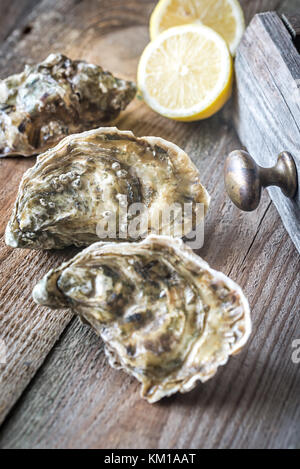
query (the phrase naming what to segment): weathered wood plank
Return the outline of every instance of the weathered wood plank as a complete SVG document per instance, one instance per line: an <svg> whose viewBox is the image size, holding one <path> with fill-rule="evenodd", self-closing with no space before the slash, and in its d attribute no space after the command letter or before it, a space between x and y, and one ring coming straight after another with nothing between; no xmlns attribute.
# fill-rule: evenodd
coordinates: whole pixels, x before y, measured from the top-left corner
<svg viewBox="0 0 300 469"><path fill-rule="evenodd" d="M63 313L59 318L46 309L38 309L31 300L32 283L39 279L42 272L47 272L53 264L61 263L61 258L71 256L72 252L63 254L53 253L42 254L25 250L13 251L4 244L3 236L7 221L10 215L12 205L19 181L24 171L34 163L34 159L23 160L0 160L0 197L1 201L0 218L0 289L1 293L0 302L0 338L5 342L7 350L7 365L0 365L0 422L4 419L11 407L21 394L24 388L28 384L65 327L72 317L69 312Z"/></svg>
<svg viewBox="0 0 300 469"><path fill-rule="evenodd" d="M20 0L1 0L0 9L0 43L5 40L8 36L22 24L24 20L33 9L41 0L22 0L20 3ZM25 35L30 32L30 27L29 25L23 29L22 33Z"/></svg>
<svg viewBox="0 0 300 469"><path fill-rule="evenodd" d="M124 374L110 369L105 360L100 339L74 319L3 427L0 436L0 447L215 447L288 446L297 444L298 434L292 432L297 423L297 392L299 388L296 366L291 363L291 341L299 330L296 313L299 309L299 259L265 193L258 211L252 214L241 214L226 198L223 183L223 162L226 154L240 145L232 128L232 113L230 105L221 113L208 121L190 125L171 122L150 112L143 103L136 101L126 112L118 124L121 129L133 129L137 135L154 134L171 140L183 147L194 159L213 198L213 202L206 226L206 243L201 253L213 266L229 274L244 286L252 305L256 331L248 348L220 372L217 378L188 395L175 397L152 407L139 399L138 384ZM88 10L85 3L72 0L59 1L44 0L27 19L33 29L25 37L14 34L12 41L6 41L0 51L1 76L20 70L25 62L41 60L51 51L62 51L74 58L84 58L98 63L127 78L134 78L139 56L148 40L147 26L150 12L155 2L146 0L125 2L116 0L90 0ZM26 386L69 321L71 316L34 307L30 299L31 288L48 268L60 260L62 253L30 253L26 251L11 251L1 243L0 250L0 267L4 273L0 280L5 313L0 314L0 328L10 340L8 365L0 371L7 377L0 385L7 398L4 416ZM25 168L33 164L33 160L4 160L0 168L1 206L0 215L2 235L13 202L17 182ZM272 9L280 5L279 1L264 0L244 1L243 5L249 18L257 11ZM277 387L279 391L275 409L268 400L268 394ZM32 350L30 329L39 330ZM21 371L23 362L31 362L31 368ZM23 289L13 292L13 281ZM282 362L276 363L281 352ZM285 386L279 381L283 375Z"/></svg>
<svg viewBox="0 0 300 469"><path fill-rule="evenodd" d="M15 198L19 182L25 170L34 164L34 159L12 159L0 160L0 195L1 199L0 218L0 338L5 341L8 355L7 365L0 368L0 421L1 423L37 370L72 317L69 311L59 316L44 309L37 308L32 302L31 293L33 286L43 274L66 257L71 256L72 251L64 253L52 253L30 252L25 250L13 251L5 246L3 238L4 232ZM0 48L0 74L4 76L21 70L24 64L41 60L51 52L60 51L69 54L73 57L95 61L124 76L135 78L135 73L130 57L131 52L124 42L120 32L126 30L133 41L137 34L142 41L138 46L140 52L148 39L147 30L140 31L140 23L146 22L147 7L154 5L152 1L132 2L124 7L124 2L120 1L113 2L92 0L87 9L86 3L74 0L58 1L54 3L50 0L45 0L38 5L28 17L23 20L22 27L14 32ZM118 49L106 35L108 31L112 32L122 45ZM27 24L32 28L25 36L23 30ZM83 32L88 39L81 40Z"/></svg>
<svg viewBox="0 0 300 469"><path fill-rule="evenodd" d="M277 8L275 8L277 11L281 13L295 15L293 14L299 13L300 8L300 4L299 0L285 0L281 1Z"/></svg>
<svg viewBox="0 0 300 469"><path fill-rule="evenodd" d="M300 56L293 44L291 36L278 15L274 12L259 15L254 18L247 31L238 50L235 65L236 70L235 123L241 140L257 163L265 167L270 167L274 165L278 154L283 150L289 151L293 156L300 175L300 158L299 153L300 143L300 89ZM287 199L278 188L270 188L269 192L282 218L284 224L300 253L300 190L294 200Z"/></svg>
<svg viewBox="0 0 300 469"><path fill-rule="evenodd" d="M0 447L5 448L13 447L58 448L225 448L229 447L244 448L284 448L297 446L299 441L299 389L300 385L298 369L291 361L292 343L299 331L299 277L300 261L293 248L290 240L279 220L274 208L267 213L256 238L246 258L241 250L239 259L231 269L226 256L226 244L221 247L225 254L220 258L226 271L231 270L231 275L241 282L251 301L254 331L250 344L241 355L231 360L215 379L186 396L176 396L157 405L151 406L139 398L139 385L123 373L110 369L105 358L101 342L89 328L82 326L76 319L72 323L7 422L0 433ZM242 227L235 239L238 245L244 243L249 221L247 214L241 221ZM228 206L225 210L236 211Z"/></svg>
<svg viewBox="0 0 300 469"><path fill-rule="evenodd" d="M299 308L298 298L300 261L274 210L270 210L267 194L265 194L258 213L242 214L226 200L217 182L222 178L222 156L239 143L219 119L215 118L206 123L193 125L186 147L199 164L207 181L214 170L215 175L208 183L214 199L207 228L205 248L200 253L215 266L229 274L242 284L250 299L255 327L251 342L243 354L233 359L212 382L198 388L189 395L175 397L156 406L150 406L139 399L139 385L124 374L110 369L105 360L101 342L88 328L81 326L77 320L72 323L38 375L37 379L24 396L0 434L0 447L119 447L123 448L146 447L153 448L190 447L249 447L253 446L276 447L294 446L297 442L297 397L299 382L295 382L297 370L291 361L291 344L299 327L299 318L296 313ZM276 401L276 412L269 402L268 395L279 387L281 392ZM247 422L245 431L239 432L240 420ZM269 429L275 427L277 434L272 435ZM257 431L257 420L263 422ZM285 403L288 393L293 397ZM250 439L250 434L255 431L255 438ZM281 426L278 431L277 417ZM284 272L284 281L280 281Z"/></svg>
<svg viewBox="0 0 300 469"><path fill-rule="evenodd" d="M245 14L246 22L248 25L256 13L269 11L276 10L280 9L286 3L290 3L290 0L239 0ZM299 0L295 0L296 2Z"/></svg>
<svg viewBox="0 0 300 469"><path fill-rule="evenodd" d="M98 47L98 40L101 44L102 39L109 34L134 27L141 49L149 38L148 31L145 27L152 9L155 4L153 0L130 1L125 3L121 0L89 0L87 8L87 2L80 0L43 0L24 21L24 25L30 25L30 32L24 36L23 29L16 30L0 48L0 78L4 78L7 74L20 72L26 63L35 63L42 60L51 52L60 52L68 54L73 58L79 58L89 60L93 57L96 62L106 66L102 59L103 56L109 58L109 65L117 64L117 69L112 71L117 72L125 63L126 69L132 53L125 43L122 50L126 53L121 60L114 59L114 48L118 47L118 43L113 43L113 35L108 41L109 49ZM93 42L92 50L86 46ZM134 78L136 72L131 68ZM144 26L139 31L138 26Z"/></svg>

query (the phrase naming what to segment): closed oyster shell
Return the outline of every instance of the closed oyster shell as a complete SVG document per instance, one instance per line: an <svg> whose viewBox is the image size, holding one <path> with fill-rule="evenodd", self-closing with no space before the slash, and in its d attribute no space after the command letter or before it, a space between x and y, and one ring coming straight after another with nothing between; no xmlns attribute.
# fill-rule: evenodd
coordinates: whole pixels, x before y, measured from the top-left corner
<svg viewBox="0 0 300 469"><path fill-rule="evenodd" d="M73 133L91 129L111 123L132 100L136 93L136 86L131 82L116 78L110 73L105 71L99 66L80 61L73 61L62 54L51 54L45 61L33 66L26 66L22 73L10 76L0 82L0 157L17 155L30 156L44 151L53 146L66 136Z"/></svg>
<svg viewBox="0 0 300 469"><path fill-rule="evenodd" d="M200 182L199 173L185 152L172 143L153 137L137 138L130 132L119 131L115 128L101 128L67 137L54 148L39 156L36 165L26 172L21 183L14 210L6 231L6 243L12 247L38 249L62 248L70 245L85 246L106 238L98 232L99 224L105 226L107 213L115 215L118 223L115 236L108 234L107 239L136 241L145 237L149 231L159 234L181 235L183 222L186 229L194 226L203 207L205 212L209 204L209 196ZM129 229L124 235L120 221L123 217L120 199L126 198L129 207L136 203L143 204L145 211L140 217L146 232L141 234L140 238L131 238ZM192 205L190 216L171 219L169 223L157 225L157 230L146 221L154 218L159 211L174 203L184 206L186 202Z"/></svg>
<svg viewBox="0 0 300 469"><path fill-rule="evenodd" d="M179 239L152 235L140 243L96 243L59 268L50 271L34 289L33 296L36 303L55 308L69 307L85 321L89 323L102 338L111 366L124 370L142 383L142 396L152 403L179 391L183 393L192 390L198 381L204 382L213 377L219 366L226 364L229 356L238 352L248 340L251 330L251 322L248 303L240 287L222 273L213 270Z"/></svg>

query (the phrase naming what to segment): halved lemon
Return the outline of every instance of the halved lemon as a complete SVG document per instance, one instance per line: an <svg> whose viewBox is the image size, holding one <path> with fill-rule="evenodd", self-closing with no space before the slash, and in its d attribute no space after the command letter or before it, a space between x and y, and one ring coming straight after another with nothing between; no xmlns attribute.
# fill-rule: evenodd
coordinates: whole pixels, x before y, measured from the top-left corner
<svg viewBox="0 0 300 469"><path fill-rule="evenodd" d="M152 40L164 31L172 27L198 22L210 27L220 34L226 42L233 56L245 29L245 22L243 12L237 0L160 0L152 14L150 22L150 34Z"/></svg>
<svg viewBox="0 0 300 469"><path fill-rule="evenodd" d="M191 24L168 29L147 46L141 57L138 69L138 87L146 103L155 111L162 115L175 120L184 121L193 121L207 118L219 111L231 95L233 78L233 68L232 59L226 43L218 33L205 26Z"/></svg>

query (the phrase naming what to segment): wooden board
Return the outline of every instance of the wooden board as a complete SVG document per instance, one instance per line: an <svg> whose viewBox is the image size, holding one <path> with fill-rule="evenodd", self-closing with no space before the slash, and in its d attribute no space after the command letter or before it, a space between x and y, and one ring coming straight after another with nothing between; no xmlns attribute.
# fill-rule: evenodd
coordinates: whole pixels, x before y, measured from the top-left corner
<svg viewBox="0 0 300 469"><path fill-rule="evenodd" d="M213 118L203 122L191 124L174 123L155 114L137 99L123 115L118 125L122 129L131 129L139 136L152 134L174 141L189 153L200 170L202 180L212 195L212 204L206 224L206 243L200 253L214 267L223 271L241 284L249 298L254 322L254 333L244 352L230 361L212 381L183 396L179 395L152 406L139 399L139 384L123 373L110 369L104 357L101 341L67 312L54 312L35 306L31 299L31 288L51 266L72 255L72 250L62 253L32 253L28 251L14 251L0 244L0 336L7 342L8 364L0 369L0 416L4 422L0 431L0 447L81 448L123 448L286 447L296 447L299 442L299 367L292 362L292 342L300 337L299 311L300 259L266 193L257 212L246 215L237 210L226 197L223 182L223 167L225 155L241 145L233 129L231 104ZM73 58L84 58L100 64L123 77L134 79L139 56L148 40L148 20L155 2L148 0L134 0L125 3L120 0L89 0L87 9L86 1L67 0L41 1L0 47L0 73L2 77L22 69L23 63L41 60L50 52L59 51L69 54ZM2 238L21 176L35 159L0 160L0 234ZM268 0L246 1L242 2L248 20L258 11L276 8L285 2Z"/></svg>
<svg viewBox="0 0 300 469"><path fill-rule="evenodd" d="M1 7L0 26L0 41L2 42L17 30L18 26L22 25L24 19L24 15L28 15L31 10L41 1L39 0L22 0L20 3L20 0L1 0L0 9ZM31 31L30 25L25 25L21 32L25 35Z"/></svg>
<svg viewBox="0 0 300 469"><path fill-rule="evenodd" d="M236 60L236 70L235 123L240 139L257 163L264 167L271 167L276 163L277 155L282 151L289 151L293 156L298 170L300 186L300 55L292 41L291 36L277 12L258 14L252 21L246 32L238 50ZM278 188L273 187L268 190L278 210L286 228L300 253L300 189L294 200L287 199Z"/></svg>

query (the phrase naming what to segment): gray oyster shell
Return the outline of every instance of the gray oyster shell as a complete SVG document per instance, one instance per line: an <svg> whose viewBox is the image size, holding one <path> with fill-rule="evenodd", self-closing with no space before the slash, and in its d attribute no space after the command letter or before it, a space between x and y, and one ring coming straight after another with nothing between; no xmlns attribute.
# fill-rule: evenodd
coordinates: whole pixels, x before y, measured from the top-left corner
<svg viewBox="0 0 300 469"><path fill-rule="evenodd" d="M121 131L115 128L100 128L94 130L67 137L56 146L38 157L36 165L26 172L21 183L12 216L6 230L6 242L9 246L17 248L43 249L62 248L72 245L79 246L87 246L101 239L126 240L134 241L144 238L149 232L178 236L182 233L182 226L192 229L197 222L201 207L206 214L210 199L207 192L200 182L199 172L185 152L175 145L162 139L154 137L136 138L131 132ZM130 231L122 232L123 209L122 202L125 197L128 207L142 203L145 210L141 217L141 222L145 229L139 238L130 237ZM148 226L148 220L165 209L165 205L176 204L183 207L187 200L193 209L187 217L175 218L160 224ZM117 222L115 234L99 236L99 225L106 226L107 214L115 216ZM128 211L124 209L126 217Z"/></svg>
<svg viewBox="0 0 300 469"><path fill-rule="evenodd" d="M152 235L140 243L97 243L91 246L60 267L49 272L34 289L33 296L36 303L56 309L69 307L85 321L90 324L105 342L105 349L111 366L124 370L142 383L142 396L152 403L177 392L187 392L194 388L198 381L204 382L214 376L219 366L226 364L230 355L235 354L245 345L251 332L251 321L248 303L240 287L222 273L215 271L180 240L173 238Z"/></svg>
<svg viewBox="0 0 300 469"><path fill-rule="evenodd" d="M40 153L55 145L63 138L68 135L112 123L133 99L136 93L136 87L134 83L116 78L110 73L105 71L99 66L80 61L73 61L62 54L51 54L45 61L33 66L26 65L24 71L0 81L0 157L18 155L29 156Z"/></svg>

